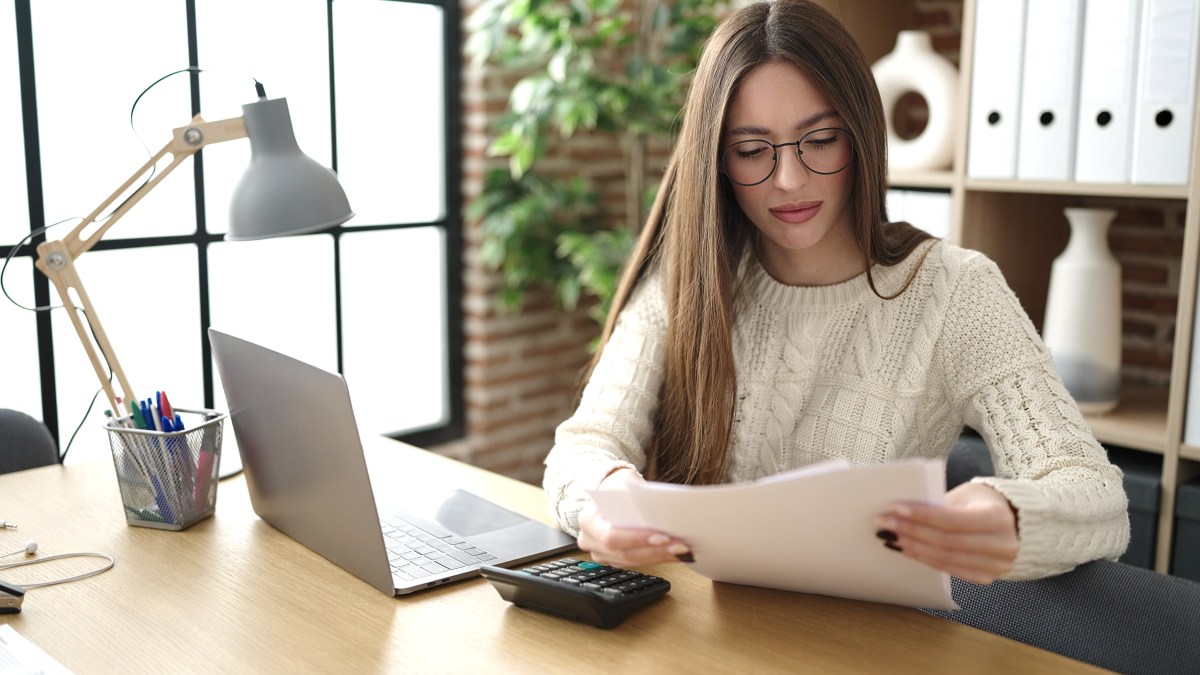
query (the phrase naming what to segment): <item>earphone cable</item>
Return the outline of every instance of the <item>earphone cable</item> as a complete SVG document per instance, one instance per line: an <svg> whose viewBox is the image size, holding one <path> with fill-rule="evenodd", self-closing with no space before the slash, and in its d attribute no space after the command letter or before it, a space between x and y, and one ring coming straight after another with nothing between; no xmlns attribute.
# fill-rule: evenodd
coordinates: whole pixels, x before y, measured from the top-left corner
<svg viewBox="0 0 1200 675"><path fill-rule="evenodd" d="M58 554L40 558L11 563L0 564L0 570L8 569L38 564L55 560L82 557L90 557L102 559L107 561L107 565L73 576L55 580L25 584L19 584L24 590L32 589L82 580L102 573L112 568L115 563L114 558L108 554L91 552L70 553Z"/></svg>

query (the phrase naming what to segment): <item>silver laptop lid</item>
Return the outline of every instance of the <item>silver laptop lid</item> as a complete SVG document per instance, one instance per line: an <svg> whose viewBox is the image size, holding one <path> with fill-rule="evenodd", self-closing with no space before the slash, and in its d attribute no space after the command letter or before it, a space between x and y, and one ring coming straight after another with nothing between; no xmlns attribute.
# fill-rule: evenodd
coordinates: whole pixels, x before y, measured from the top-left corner
<svg viewBox="0 0 1200 675"><path fill-rule="evenodd" d="M231 422L241 454L253 509L262 519L319 554L390 595L394 586L381 532L378 513L346 383L342 377L252 343L210 328L208 332L228 403Z"/></svg>

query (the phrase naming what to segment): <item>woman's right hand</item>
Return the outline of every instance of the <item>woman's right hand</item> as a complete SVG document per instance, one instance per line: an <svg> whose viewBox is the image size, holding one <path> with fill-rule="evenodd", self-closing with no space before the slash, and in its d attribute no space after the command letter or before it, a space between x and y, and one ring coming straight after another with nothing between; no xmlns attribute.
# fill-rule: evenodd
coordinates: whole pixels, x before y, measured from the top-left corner
<svg viewBox="0 0 1200 675"><path fill-rule="evenodd" d="M581 511L578 521L580 529L578 544L581 549L588 551L596 562L624 568L683 560L690 561L690 547L684 542L654 530L614 526L598 512L594 503L590 503ZM603 488L621 488L629 482L642 480L640 475L630 469L621 469L608 476L602 483Z"/></svg>

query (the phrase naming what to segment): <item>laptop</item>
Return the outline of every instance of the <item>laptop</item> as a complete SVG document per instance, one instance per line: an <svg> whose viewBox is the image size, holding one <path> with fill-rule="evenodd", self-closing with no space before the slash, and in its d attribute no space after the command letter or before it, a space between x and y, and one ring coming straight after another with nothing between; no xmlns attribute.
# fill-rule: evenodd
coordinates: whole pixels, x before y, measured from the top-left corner
<svg viewBox="0 0 1200 675"><path fill-rule="evenodd" d="M239 448L253 509L264 521L339 566L386 593L400 595L479 575L480 565L513 566L576 548L575 540L558 529L516 513L475 494L450 486L399 495L398 511L379 513L346 382L343 377L210 327L208 334L229 407L230 420ZM380 484L380 491L399 490Z"/></svg>

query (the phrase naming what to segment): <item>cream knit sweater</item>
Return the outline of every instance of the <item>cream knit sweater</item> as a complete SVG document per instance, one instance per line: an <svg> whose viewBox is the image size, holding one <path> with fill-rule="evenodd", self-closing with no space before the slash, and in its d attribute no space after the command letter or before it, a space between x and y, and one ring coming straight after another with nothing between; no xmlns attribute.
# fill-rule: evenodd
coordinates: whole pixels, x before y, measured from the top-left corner
<svg viewBox="0 0 1200 675"><path fill-rule="evenodd" d="M793 287L776 282L754 258L746 264L736 299L733 344L738 381L734 424L725 481L748 481L837 456L861 465L915 457L946 457L965 425L979 431L990 449L997 477L973 479L999 489L1018 511L1021 548L1009 579L1037 578L1064 572L1088 560L1119 557L1128 543L1129 527L1121 471L1110 463L1052 365L1051 356L996 265L981 254L937 241L921 246L903 262L892 267L875 266L872 275L881 294L889 295L902 286L927 246L933 246L908 290L893 300L882 300L869 289L865 274L829 287ZM577 515L588 499L585 493L619 466L642 471L663 376L666 310L662 280L652 272L639 283L621 316L573 416L559 426L543 480L551 510L565 531L578 535Z"/></svg>

